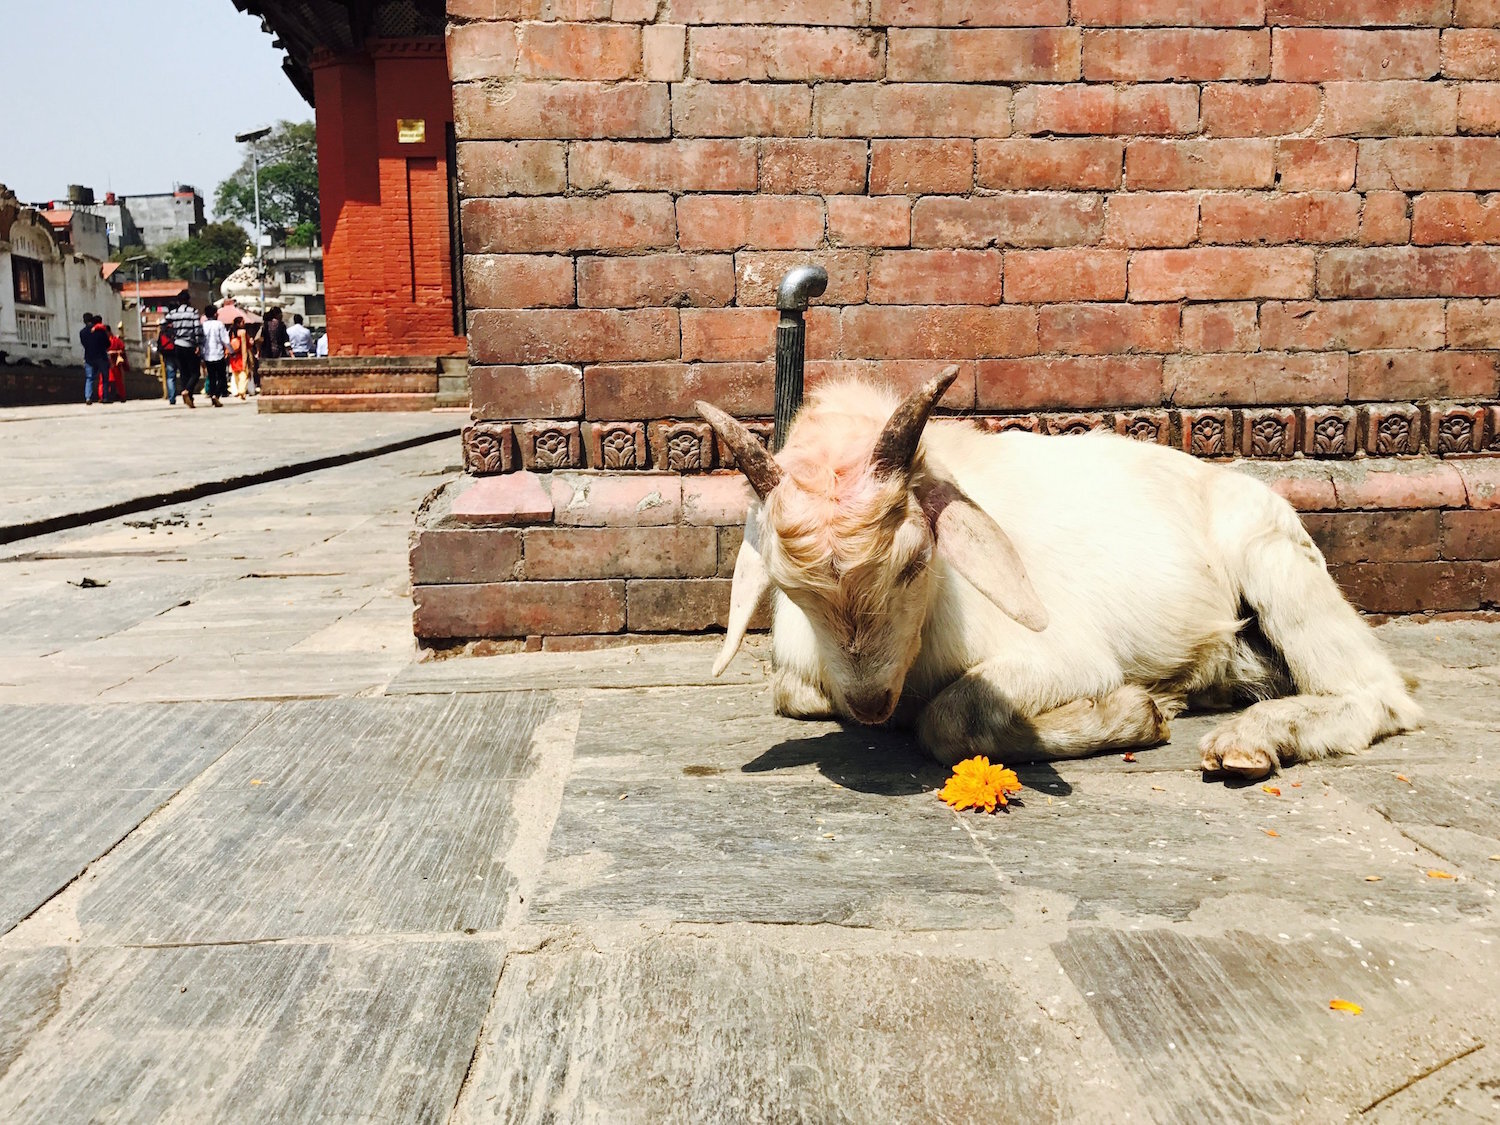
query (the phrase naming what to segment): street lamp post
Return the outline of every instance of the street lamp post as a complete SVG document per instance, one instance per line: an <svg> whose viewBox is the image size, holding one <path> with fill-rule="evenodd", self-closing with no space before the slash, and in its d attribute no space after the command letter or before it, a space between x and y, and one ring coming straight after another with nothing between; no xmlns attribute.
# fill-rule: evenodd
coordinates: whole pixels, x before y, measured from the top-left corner
<svg viewBox="0 0 1500 1125"><path fill-rule="evenodd" d="M148 259L149 255L135 255L126 259L126 264L133 264L135 269L135 291L138 334L141 351L143 370L150 370L149 355L144 334L143 311L140 288L141 278L141 263Z"/></svg>
<svg viewBox="0 0 1500 1125"><path fill-rule="evenodd" d="M251 143L253 178L253 188L255 207L255 249L259 287L259 313L265 316L265 272L262 251L262 235L259 188L259 165L258 148L253 144L271 133L271 126L265 126L235 136L236 143Z"/></svg>

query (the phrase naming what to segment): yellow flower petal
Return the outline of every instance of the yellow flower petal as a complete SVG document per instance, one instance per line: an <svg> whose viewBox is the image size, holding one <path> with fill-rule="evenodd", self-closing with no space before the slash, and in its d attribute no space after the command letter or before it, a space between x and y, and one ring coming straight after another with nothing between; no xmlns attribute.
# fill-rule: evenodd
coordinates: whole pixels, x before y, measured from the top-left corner
<svg viewBox="0 0 1500 1125"><path fill-rule="evenodd" d="M1426 872L1428 878L1446 880L1451 880L1456 878L1454 875L1437 869L1431 869Z"/></svg>
<svg viewBox="0 0 1500 1125"><path fill-rule="evenodd" d="M987 757L978 756L956 763L953 774L938 794L943 801L955 809L973 808L991 812L998 806L1008 806L1008 794L1020 791L1022 787L1014 772L999 765L991 765Z"/></svg>
<svg viewBox="0 0 1500 1125"><path fill-rule="evenodd" d="M1362 1013L1362 1006L1353 1002L1337 998L1330 1001L1329 1008L1332 1010L1347 1012L1353 1015L1358 1015Z"/></svg>

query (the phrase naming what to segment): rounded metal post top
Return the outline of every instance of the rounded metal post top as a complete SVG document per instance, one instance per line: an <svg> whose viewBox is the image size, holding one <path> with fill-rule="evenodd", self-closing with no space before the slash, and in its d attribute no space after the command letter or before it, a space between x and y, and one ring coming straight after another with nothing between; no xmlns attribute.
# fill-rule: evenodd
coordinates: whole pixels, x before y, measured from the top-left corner
<svg viewBox="0 0 1500 1125"><path fill-rule="evenodd" d="M777 309L785 311L804 311L811 300L825 292L828 284L827 270L817 265L806 265L793 268L784 276L777 289Z"/></svg>

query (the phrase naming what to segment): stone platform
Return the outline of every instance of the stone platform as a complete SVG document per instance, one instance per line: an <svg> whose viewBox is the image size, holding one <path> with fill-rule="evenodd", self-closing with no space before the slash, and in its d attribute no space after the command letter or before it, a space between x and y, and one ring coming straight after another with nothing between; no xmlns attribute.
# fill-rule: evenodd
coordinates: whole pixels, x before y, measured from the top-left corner
<svg viewBox="0 0 1500 1125"><path fill-rule="evenodd" d="M446 485L419 513L411 557L416 635L422 643L533 638L541 647L618 643L640 634L689 633L724 627L733 568L750 491L738 473L522 471L501 475L461 478ZM1416 457L1335 461L1237 461L1234 467L1263 479L1295 504L1343 589L1360 608L1378 614L1489 612L1500 605L1500 458L1447 459Z"/></svg>
<svg viewBox="0 0 1500 1125"><path fill-rule="evenodd" d="M271 480L416 444L449 439L458 434L462 420L449 413L428 411L357 418L261 417L252 401L225 400L222 409L211 408L204 396L195 411L157 399L88 406L77 403L0 410L0 443L5 471L0 480L0 543L59 529L229 490L257 480Z"/></svg>
<svg viewBox="0 0 1500 1125"><path fill-rule="evenodd" d="M261 413L399 412L447 407L468 407L469 400L467 365L461 358L428 356L385 356L377 357L315 357L264 361L261 367L262 385L257 404Z"/></svg>
<svg viewBox="0 0 1500 1125"><path fill-rule="evenodd" d="M450 468L452 445L439 443L8 547L0 565L0 1118L19 1123L67 1120L826 1121L1003 1120L1089 1122L1493 1120L1500 1112L1500 906L1500 625L1388 623L1378 631L1399 662L1421 678L1428 725L1352 759L1294 768L1266 783L1233 788L1199 779L1194 743L1215 717L1184 717L1160 749L1022 769L1022 800L1004 815L953 814L932 795L943 775L897 734L772 716L761 645L750 643L721 681L710 681L711 639L602 651L420 660L410 641L404 577L409 512Z"/></svg>

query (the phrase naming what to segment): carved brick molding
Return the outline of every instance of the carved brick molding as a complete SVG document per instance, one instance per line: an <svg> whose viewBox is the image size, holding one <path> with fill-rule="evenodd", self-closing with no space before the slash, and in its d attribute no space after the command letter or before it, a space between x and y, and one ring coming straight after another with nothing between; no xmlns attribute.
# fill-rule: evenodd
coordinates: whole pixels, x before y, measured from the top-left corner
<svg viewBox="0 0 1500 1125"><path fill-rule="evenodd" d="M465 468L471 475L483 476L511 472L516 467L515 448L513 438L513 427L507 423L479 422L464 428L462 435L462 445Z"/></svg>
<svg viewBox="0 0 1500 1125"><path fill-rule="evenodd" d="M1485 447L1485 433L1486 409L1478 406L1445 405L1433 405L1429 410L1428 446L1433 453L1441 455L1479 454Z"/></svg>
<svg viewBox="0 0 1500 1125"><path fill-rule="evenodd" d="M1041 419L1036 415L1022 415L995 417L983 417L979 419L981 426L990 433L1001 433L1011 431L1019 431L1035 433L1041 432Z"/></svg>
<svg viewBox="0 0 1500 1125"><path fill-rule="evenodd" d="M652 423L649 432L653 462L656 469L683 472L700 472L712 469L714 462L714 437L711 427L705 422L663 421Z"/></svg>
<svg viewBox="0 0 1500 1125"><path fill-rule="evenodd" d="M1044 418L1045 433L1054 436L1060 436L1082 434L1097 430L1105 430L1111 428L1111 424L1106 415L1098 413L1081 413L1079 414L1049 415Z"/></svg>
<svg viewBox="0 0 1500 1125"><path fill-rule="evenodd" d="M1354 407L1340 406L1303 408L1302 413L1302 452L1311 457L1352 457L1358 449L1358 415Z"/></svg>
<svg viewBox="0 0 1500 1125"><path fill-rule="evenodd" d="M1204 457L1226 457L1234 454L1233 412L1227 409L1198 409L1180 411L1180 448L1193 455Z"/></svg>
<svg viewBox="0 0 1500 1125"><path fill-rule="evenodd" d="M1163 410L1155 410L1116 415L1114 427L1116 433L1137 440L1155 444L1170 445L1172 438L1172 422L1170 412Z"/></svg>
<svg viewBox="0 0 1500 1125"><path fill-rule="evenodd" d="M1264 459L1435 456L1456 457L1500 454L1500 404L1437 402L1346 405L1148 409L1114 412L1063 412L973 416L969 420L991 434L1019 430L1058 437L1103 429L1136 440L1177 447L1199 457ZM683 418L649 421L577 421L476 422L463 430L465 469L472 475L503 473L522 467L533 470L589 468L616 471L658 469L692 474L736 467L734 457L705 422ZM773 425L756 418L744 424L769 447Z"/></svg>
<svg viewBox="0 0 1500 1125"><path fill-rule="evenodd" d="M769 449L772 442L774 427L774 423L767 421L746 421L745 425L761 442L765 446ZM721 468L737 468L737 461L731 449L715 433L715 445L717 454L718 464Z"/></svg>
<svg viewBox="0 0 1500 1125"><path fill-rule="evenodd" d="M1421 412L1417 407L1406 404L1380 404L1367 407L1361 412L1361 447L1368 454L1380 456L1418 455L1421 451Z"/></svg>
<svg viewBox="0 0 1500 1125"><path fill-rule="evenodd" d="M588 424L584 431L590 467L609 470L645 469L649 467L646 428L642 422L604 422Z"/></svg>
<svg viewBox="0 0 1500 1125"><path fill-rule="evenodd" d="M578 468L583 464L580 427L577 421L530 421L522 424L517 431L522 463L527 470L544 470Z"/></svg>
<svg viewBox="0 0 1500 1125"><path fill-rule="evenodd" d="M1256 408L1242 411L1240 437L1238 448L1241 456L1268 459L1284 459L1292 456L1298 445L1297 412L1290 408Z"/></svg>

